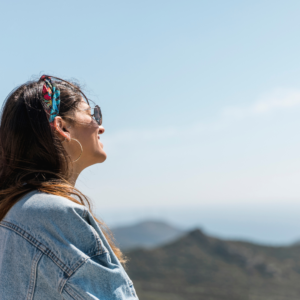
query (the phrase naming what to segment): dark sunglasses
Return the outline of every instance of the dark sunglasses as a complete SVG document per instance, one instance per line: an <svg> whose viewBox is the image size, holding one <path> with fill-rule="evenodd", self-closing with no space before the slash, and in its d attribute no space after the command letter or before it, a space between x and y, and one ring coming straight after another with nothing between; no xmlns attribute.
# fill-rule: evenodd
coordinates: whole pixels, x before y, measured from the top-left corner
<svg viewBox="0 0 300 300"><path fill-rule="evenodd" d="M97 104L95 107L91 109L91 112L94 119L95 119L99 126L103 125L102 124L102 113L100 108Z"/></svg>
<svg viewBox="0 0 300 300"><path fill-rule="evenodd" d="M93 118L97 123L100 127L102 124L102 113L100 108L97 104L94 108L88 108L91 110L91 114Z"/></svg>

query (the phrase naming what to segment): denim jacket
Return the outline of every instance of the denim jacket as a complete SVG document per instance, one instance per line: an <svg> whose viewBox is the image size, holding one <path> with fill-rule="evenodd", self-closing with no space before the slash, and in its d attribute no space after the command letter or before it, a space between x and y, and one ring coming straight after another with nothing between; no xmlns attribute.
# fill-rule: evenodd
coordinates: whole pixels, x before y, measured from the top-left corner
<svg viewBox="0 0 300 300"><path fill-rule="evenodd" d="M25 196L12 207L0 224L0 300L85 300L89 299L112 300L134 300L138 299L131 281L109 245L95 220L86 208L65 198L37 191L33 191Z"/></svg>

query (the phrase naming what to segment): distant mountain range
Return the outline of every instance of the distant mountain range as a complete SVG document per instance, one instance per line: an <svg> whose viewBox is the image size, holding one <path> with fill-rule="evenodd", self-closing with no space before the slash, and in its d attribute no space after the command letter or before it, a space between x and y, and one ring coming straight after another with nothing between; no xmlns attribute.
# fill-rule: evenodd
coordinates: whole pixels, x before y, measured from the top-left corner
<svg viewBox="0 0 300 300"><path fill-rule="evenodd" d="M185 232L164 222L158 221L145 221L130 226L118 227L111 230L115 238L117 244L123 251L132 249L137 248L152 248L172 241L182 236Z"/></svg>
<svg viewBox="0 0 300 300"><path fill-rule="evenodd" d="M139 297L143 300L261 300L300 300L300 245L294 245L287 247L272 247L237 241L228 241L210 237L198 229L187 233L171 242L153 249L137 249L125 253L129 259L127 266L127 271L133 281ZM145 228L154 228L159 224L145 225ZM161 232L156 232L160 237L155 240L162 243ZM152 241L156 239L150 229ZM144 240L144 245L154 245Z"/></svg>

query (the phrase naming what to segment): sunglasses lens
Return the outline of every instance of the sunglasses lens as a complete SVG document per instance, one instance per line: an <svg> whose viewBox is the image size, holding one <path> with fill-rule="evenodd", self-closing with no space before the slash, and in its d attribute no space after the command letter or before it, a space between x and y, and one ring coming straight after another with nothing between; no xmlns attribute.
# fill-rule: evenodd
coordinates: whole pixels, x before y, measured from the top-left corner
<svg viewBox="0 0 300 300"><path fill-rule="evenodd" d="M94 116L98 124L98 125L102 125L102 115L101 110L99 106L96 106L94 109Z"/></svg>

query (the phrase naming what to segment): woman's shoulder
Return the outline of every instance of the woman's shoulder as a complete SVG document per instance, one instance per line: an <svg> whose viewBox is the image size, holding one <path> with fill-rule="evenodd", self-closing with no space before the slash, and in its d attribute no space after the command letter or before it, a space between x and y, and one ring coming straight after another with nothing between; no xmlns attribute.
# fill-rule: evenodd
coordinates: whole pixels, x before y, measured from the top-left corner
<svg viewBox="0 0 300 300"><path fill-rule="evenodd" d="M23 236L29 236L45 246L47 248L55 253L62 253L65 251L65 256L75 251L78 254L73 257L79 257L83 255L98 254L103 252L102 242L96 238L95 230L89 223L90 214L84 206L73 202L67 198L49 194L34 191L27 194L14 205L2 221L7 224L11 224L16 228L19 233L24 232Z"/></svg>
<svg viewBox="0 0 300 300"><path fill-rule="evenodd" d="M52 221L60 217L64 216L65 219L69 214L77 214L83 218L87 212L86 208L82 205L76 203L64 197L51 194L45 193L36 190L27 194L20 199L10 210L5 218L5 219L16 220L14 221L29 223L31 218L36 219L38 218L40 222L43 217L45 222L48 220Z"/></svg>
<svg viewBox="0 0 300 300"><path fill-rule="evenodd" d="M60 235L71 235L77 230L81 231L85 228L89 230L89 225L86 220L89 213L85 206L76 203L64 197L46 193L35 190L25 195L12 207L2 221L10 222L32 234L37 233L40 235L45 236L48 232L50 236L55 237L55 232Z"/></svg>

